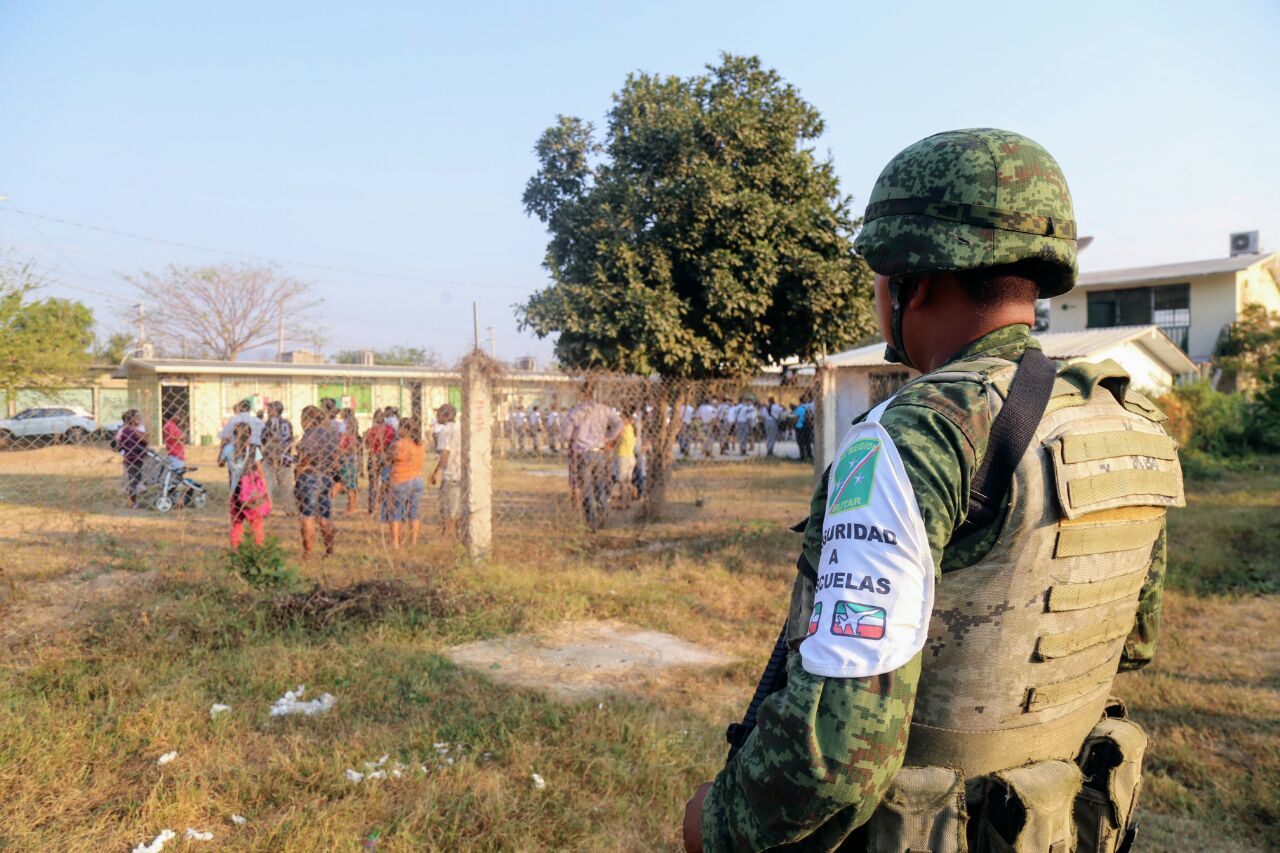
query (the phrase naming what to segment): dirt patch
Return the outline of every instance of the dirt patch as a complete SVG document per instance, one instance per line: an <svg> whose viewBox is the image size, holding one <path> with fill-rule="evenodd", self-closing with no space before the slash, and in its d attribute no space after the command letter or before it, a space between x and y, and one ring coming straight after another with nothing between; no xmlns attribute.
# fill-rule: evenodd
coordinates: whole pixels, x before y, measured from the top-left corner
<svg viewBox="0 0 1280 853"><path fill-rule="evenodd" d="M453 647L448 653L454 663L481 672L498 682L546 690L559 698L574 701L645 683L657 672L678 667L719 665L731 662L732 658L665 633L647 630L616 621L583 621L562 624L553 631L535 635L515 635Z"/></svg>
<svg viewBox="0 0 1280 853"><path fill-rule="evenodd" d="M19 595L10 589L8 596L0 599L0 648L11 649L28 642L45 642L79 629L107 609L136 600L139 593L150 588L156 576L155 572L104 571L91 573L70 573L49 580L21 585Z"/></svg>

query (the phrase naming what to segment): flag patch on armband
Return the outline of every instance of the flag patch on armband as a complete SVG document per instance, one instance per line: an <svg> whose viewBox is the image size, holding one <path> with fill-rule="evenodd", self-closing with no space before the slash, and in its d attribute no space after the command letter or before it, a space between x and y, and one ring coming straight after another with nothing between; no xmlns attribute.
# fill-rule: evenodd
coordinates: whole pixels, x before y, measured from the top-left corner
<svg viewBox="0 0 1280 853"><path fill-rule="evenodd" d="M819 629L822 610L822 602L817 602L814 606L809 622L807 636L813 636Z"/></svg>
<svg viewBox="0 0 1280 853"><path fill-rule="evenodd" d="M885 608L842 600L835 603L831 631L834 635L867 639L882 639L885 634L886 613ZM813 634L813 624L811 623L809 632Z"/></svg>

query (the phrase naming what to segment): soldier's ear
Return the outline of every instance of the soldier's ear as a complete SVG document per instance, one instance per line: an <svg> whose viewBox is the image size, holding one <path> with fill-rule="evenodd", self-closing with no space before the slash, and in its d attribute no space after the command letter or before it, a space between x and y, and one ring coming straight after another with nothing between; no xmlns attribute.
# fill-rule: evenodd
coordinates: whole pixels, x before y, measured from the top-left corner
<svg viewBox="0 0 1280 853"><path fill-rule="evenodd" d="M942 274L934 273L927 273L913 276L906 281L901 298L903 302L903 307L919 310L927 305L936 298L936 291L939 284L938 278Z"/></svg>

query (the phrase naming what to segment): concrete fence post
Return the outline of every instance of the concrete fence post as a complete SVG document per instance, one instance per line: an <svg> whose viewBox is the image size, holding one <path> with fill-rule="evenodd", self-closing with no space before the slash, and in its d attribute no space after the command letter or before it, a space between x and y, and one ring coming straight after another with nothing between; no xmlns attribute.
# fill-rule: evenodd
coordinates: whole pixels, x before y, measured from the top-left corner
<svg viewBox="0 0 1280 853"><path fill-rule="evenodd" d="M462 536L468 555L473 559L484 559L490 551L492 535L492 473L491 370L487 369L488 358L478 350L462 362L462 410L459 414L461 424L463 464L462 480L463 502Z"/></svg>
<svg viewBox="0 0 1280 853"><path fill-rule="evenodd" d="M837 414L836 374L834 370L824 365L819 365L814 404L816 409L814 413L815 438L814 459L814 470L815 480L820 477L834 459L839 441L842 437L839 433Z"/></svg>

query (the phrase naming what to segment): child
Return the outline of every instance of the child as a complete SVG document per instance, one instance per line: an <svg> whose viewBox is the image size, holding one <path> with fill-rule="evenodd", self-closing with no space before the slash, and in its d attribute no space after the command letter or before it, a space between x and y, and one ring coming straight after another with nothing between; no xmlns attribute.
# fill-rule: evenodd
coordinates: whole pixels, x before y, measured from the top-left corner
<svg viewBox="0 0 1280 853"><path fill-rule="evenodd" d="M357 510L359 486L359 457L361 449L358 421L352 409L347 408L341 411L341 420L336 422L342 425L338 448L340 457L338 479L334 491L335 496L341 491L347 494L347 505L346 514L354 514Z"/></svg>
<svg viewBox="0 0 1280 853"><path fill-rule="evenodd" d="M231 525L230 532L230 543L232 548L238 547L243 539L244 527L247 522L251 530L255 544L262 545L264 536L263 521L270 509L261 463L263 458L259 447L251 443L252 431L248 424L240 423L233 428L232 441L223 448L218 461L219 466L225 466L228 470L230 491L229 508Z"/></svg>
<svg viewBox="0 0 1280 853"><path fill-rule="evenodd" d="M123 460L128 498L128 504L131 509L137 507L137 497L142 477L148 442L141 428L141 416L139 410L131 409L123 413L122 420L123 424L115 438L116 447Z"/></svg>

